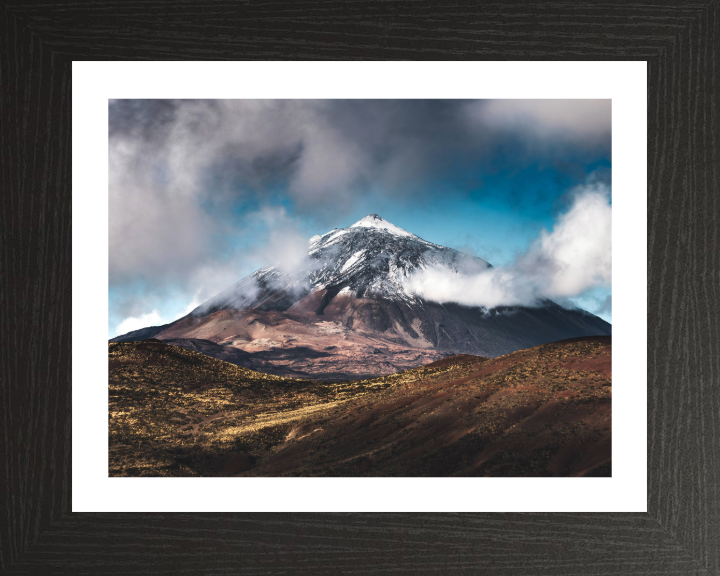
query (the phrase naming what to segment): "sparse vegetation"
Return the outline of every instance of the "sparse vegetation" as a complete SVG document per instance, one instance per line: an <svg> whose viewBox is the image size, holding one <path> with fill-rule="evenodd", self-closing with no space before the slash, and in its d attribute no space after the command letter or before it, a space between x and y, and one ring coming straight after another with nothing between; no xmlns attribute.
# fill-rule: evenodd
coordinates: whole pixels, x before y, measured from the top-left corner
<svg viewBox="0 0 720 576"><path fill-rule="evenodd" d="M493 359L464 355L447 358L419 368L379 378L334 383L292 379L263 374L154 340L109 344L109 472L110 476L317 475L492 475L496 476L545 475L610 475L611 386L609 337L602 337L544 345Z"/></svg>

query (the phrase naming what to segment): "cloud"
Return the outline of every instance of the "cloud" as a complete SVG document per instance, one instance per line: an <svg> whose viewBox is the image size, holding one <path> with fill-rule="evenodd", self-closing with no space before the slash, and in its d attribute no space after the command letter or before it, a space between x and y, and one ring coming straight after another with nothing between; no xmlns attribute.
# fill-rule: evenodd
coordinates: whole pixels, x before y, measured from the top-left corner
<svg viewBox="0 0 720 576"><path fill-rule="evenodd" d="M612 295L607 295L595 311L596 314L612 315Z"/></svg>
<svg viewBox="0 0 720 576"><path fill-rule="evenodd" d="M262 240L253 250L251 256L260 266L275 265L285 274L294 274L302 270L306 270L310 268L311 261L308 255L308 239L301 231L296 220L288 216L284 208L271 208L265 207L255 215L267 228Z"/></svg>
<svg viewBox="0 0 720 576"><path fill-rule="evenodd" d="M595 307L593 308L589 306L586 308L610 323L612 320L612 296L613 295L609 294L604 297L600 297L595 299Z"/></svg>
<svg viewBox="0 0 720 576"><path fill-rule="evenodd" d="M307 273L322 267L324 262L308 254L309 241L301 230L297 220L288 215L284 207L264 207L246 218L247 226L252 226L257 241L243 254L244 260L252 265L253 270L264 269L259 281L255 276L247 276L236 282L237 276L223 285L224 290L208 293L204 288L197 291L193 299L194 305L187 309L187 313L199 306L199 313L205 313L219 303L240 308L246 307L267 289L277 288L288 289L300 293L310 289L310 279ZM217 286L218 282L214 280L213 285Z"/></svg>
<svg viewBox="0 0 720 576"><path fill-rule="evenodd" d="M526 252L520 255L509 265L474 271L462 269L455 271L440 267L431 267L419 271L409 279L408 288L413 292L430 300L493 308L498 306L535 305L543 298L558 299L561 303L600 287L609 287L611 283L611 216L610 189L605 183L591 181L573 191L573 202L568 211L559 216L552 231L543 230Z"/></svg>
<svg viewBox="0 0 720 576"><path fill-rule="evenodd" d="M119 335L125 334L132 331L151 326L161 325L167 323L161 317L159 310L156 309L149 313L143 314L136 317L128 317L118 324L116 328L115 333Z"/></svg>
<svg viewBox="0 0 720 576"><path fill-rule="evenodd" d="M280 183L300 209L323 212L330 208L334 215L351 207L360 190L377 189L388 195L406 198L417 193L430 179L447 180L458 177L461 168L474 169L486 159L491 167L499 160L493 150L529 133L556 139L571 137L575 146L595 145L598 137L610 141L610 100L288 100L115 100L110 105L110 157L117 169L111 173L111 195L126 194L131 190L140 195L183 201L170 219L200 202L215 204L263 194ZM513 150L514 163L523 161L519 150Z"/></svg>
<svg viewBox="0 0 720 576"><path fill-rule="evenodd" d="M191 312L201 304L204 301L198 297L202 291L198 290L193 297L193 298L181 314L178 315L178 319L179 318L183 317Z"/></svg>
<svg viewBox="0 0 720 576"><path fill-rule="evenodd" d="M531 138L547 140L568 140L587 144L604 143L609 144L611 129L611 100L551 100L537 99L535 100L497 100L487 101L480 104L474 103L469 106L469 115L486 126L503 131L511 131Z"/></svg>
<svg viewBox="0 0 720 576"><path fill-rule="evenodd" d="M111 336L126 334L128 332L151 326L163 325L179 319L185 316L201 304L203 300L200 296L202 292L199 289L195 294L190 302L182 309L174 314L170 314L166 317L156 308L148 313L142 313L125 317L120 323L116 325L114 333ZM133 302L137 305L139 303Z"/></svg>
<svg viewBox="0 0 720 576"><path fill-rule="evenodd" d="M347 190L362 172L362 150L332 125L324 109L330 106L322 101L118 101L110 104L109 179L110 286L121 286L140 281L152 291L171 286L194 291L199 276L206 285L224 269L237 269L232 260L239 241L248 236L237 214L237 205L260 205L259 217L263 218L262 205L277 183L284 181L300 206L310 207L325 203L343 207L342 194L332 197L338 190Z"/></svg>
<svg viewBox="0 0 720 576"><path fill-rule="evenodd" d="M246 307L257 297L261 290L261 288L254 277L248 276L233 284L221 292L214 294L212 298L199 300L195 299L188 307L186 313L190 313L197 308L197 315L207 314L209 310L214 309L218 304L227 305L240 309Z"/></svg>
<svg viewBox="0 0 720 576"><path fill-rule="evenodd" d="M581 126L588 116L577 112L570 123L554 108L508 111L501 102L440 100L112 100L109 109L109 279L122 305L115 313L122 317L136 317L178 291L187 300L199 290L207 298L248 273L249 261L262 265L274 261L291 270L298 259L301 230L278 218L276 232L260 237L250 221L254 218L272 228L268 208L279 196L289 200L295 213L321 226L337 226L337 219L348 214L368 192L403 202L421 202L424 194L437 194L438 186L459 188L478 181L476 172L486 164L495 170L499 156L492 151L508 145L531 124L546 131L556 125L558 134L574 133L573 146L583 148ZM521 150L513 149L513 165L526 159ZM586 129L591 147L601 129ZM250 246L267 239L267 250L257 250ZM544 146L534 152L553 157ZM476 121L468 122L468 110L472 110ZM520 122L517 118L530 118L532 122Z"/></svg>

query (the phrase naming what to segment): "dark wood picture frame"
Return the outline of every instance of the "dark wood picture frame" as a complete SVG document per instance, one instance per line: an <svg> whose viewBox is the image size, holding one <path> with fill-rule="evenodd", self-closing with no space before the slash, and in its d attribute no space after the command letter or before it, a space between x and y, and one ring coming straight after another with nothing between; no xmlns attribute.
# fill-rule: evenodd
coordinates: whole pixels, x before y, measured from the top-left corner
<svg viewBox="0 0 720 576"><path fill-rule="evenodd" d="M509 3L349 2L185 2L154 0L144 2L32 3L8 0L0 5L0 189L4 203L0 215L0 321L2 341L0 348L0 572L6 574L329 574L420 573L557 575L570 574L720 574L720 329L720 243L718 236L720 193L720 2L617 1ZM82 341L71 342L71 66L72 60L142 60L402 59L468 60L644 60L648 67L648 513L528 514L84 514L71 512L71 361L82 361Z"/></svg>

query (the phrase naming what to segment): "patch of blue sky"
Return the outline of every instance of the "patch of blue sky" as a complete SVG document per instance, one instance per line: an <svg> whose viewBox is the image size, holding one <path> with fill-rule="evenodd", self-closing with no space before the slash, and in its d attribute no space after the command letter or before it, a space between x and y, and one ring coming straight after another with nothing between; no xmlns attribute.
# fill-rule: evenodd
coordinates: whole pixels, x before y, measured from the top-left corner
<svg viewBox="0 0 720 576"><path fill-rule="evenodd" d="M596 315L612 324L612 308L611 304L612 296L612 292L611 287L597 287L587 292L580 296L570 299L573 304L581 309L586 310Z"/></svg>

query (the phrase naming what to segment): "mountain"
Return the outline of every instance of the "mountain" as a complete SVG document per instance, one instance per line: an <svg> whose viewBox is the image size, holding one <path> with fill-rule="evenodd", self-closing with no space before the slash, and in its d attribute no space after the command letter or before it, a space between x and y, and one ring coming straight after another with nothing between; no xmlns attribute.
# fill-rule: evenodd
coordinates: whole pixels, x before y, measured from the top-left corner
<svg viewBox="0 0 720 576"><path fill-rule="evenodd" d="M533 307L501 307L490 309L427 301L408 288L413 273L431 267L442 267L462 275L492 267L487 261L426 241L372 214L347 228L336 229L310 240L307 257L290 269L273 266L262 268L197 307L191 313L167 326L143 329L145 337L170 342L261 371L287 376L339 379L387 374L418 366L451 354L460 353L494 357L540 344L574 337L612 334L610 324L582 310L568 310L546 298ZM111 341L127 341L128 334Z"/></svg>
<svg viewBox="0 0 720 576"><path fill-rule="evenodd" d="M247 309L287 311L295 309L322 315L329 304L334 301L334 310L340 301L347 302L363 299L370 301L382 300L411 305L421 302L418 297L409 292L406 286L409 276L418 269L433 265L445 266L454 271L469 268L480 270L490 266L487 262L449 248L430 243L391 224L374 213L345 229L335 229L322 236L315 236L310 240L308 258L302 267L293 273L282 272L276 265L261 269L204 303L192 312L192 316L204 316L219 310L234 309Z"/></svg>
<svg viewBox="0 0 720 576"><path fill-rule="evenodd" d="M153 338L161 331L170 326L169 324L158 326L152 326L131 331L122 335L120 335L110 340L110 342L124 342L141 341Z"/></svg>

